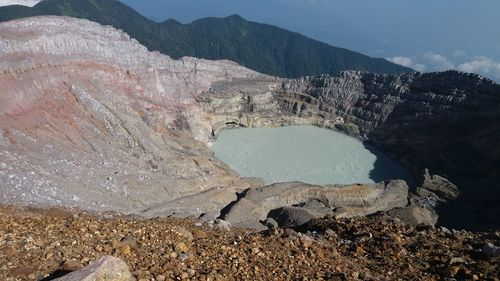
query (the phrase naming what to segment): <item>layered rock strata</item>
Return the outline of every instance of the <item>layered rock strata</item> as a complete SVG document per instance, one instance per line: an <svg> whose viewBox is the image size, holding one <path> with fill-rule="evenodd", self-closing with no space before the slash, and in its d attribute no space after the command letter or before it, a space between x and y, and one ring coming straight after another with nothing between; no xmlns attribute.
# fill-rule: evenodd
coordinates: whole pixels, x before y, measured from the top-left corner
<svg viewBox="0 0 500 281"><path fill-rule="evenodd" d="M251 186L214 157L204 144L198 141L210 135L203 123L203 111L194 98L202 92L209 89L212 82L247 77L257 77L261 75L228 61L208 61L190 58L175 60L160 54L151 52L123 32L88 21L61 17L37 17L4 23L0 25L0 128L0 202L9 204L60 205L100 211L118 211L126 213L137 213L159 204L179 205L178 199L200 194L218 194L219 198L215 198L204 205L183 205L183 211L193 214L212 213L216 216L221 208L237 198L235 193Z"/></svg>
<svg viewBox="0 0 500 281"><path fill-rule="evenodd" d="M250 224L265 218L271 210L295 204L309 204L307 211L323 214L344 209L350 215L360 215L396 207L404 207L408 201L403 192L388 192L388 185L364 186L366 192L348 193L349 187L309 187L299 184L304 190L321 190L318 200L323 206L314 205L303 197L291 202L286 195L296 184L284 184L284 192L272 196L277 204L264 208L251 197L262 190L270 192L278 186L263 187L259 180L243 178L215 158L207 147L221 130L232 127L267 127L307 124L338 129L385 149L419 176L424 175L418 198L410 200L414 207L434 207L442 201L451 201L441 212L443 220L449 224L490 227L500 225L498 201L500 174L500 129L500 86L480 76L455 72L421 74L413 73L392 76L358 72L344 72L336 76L307 77L294 80L280 79L262 75L227 61L210 61L188 58L177 60L149 51L123 32L84 20L56 17L37 17L0 24L0 82L3 87L0 96L0 203L68 206L101 211L115 211L153 216L167 215L216 217L222 213L235 223ZM352 198L341 205L323 203L324 194L334 194L339 198ZM251 212L236 212L246 201L248 210L260 210L256 216ZM394 195L393 201L376 201ZM232 214L246 213L246 220ZM442 194L450 197L440 201Z"/></svg>
<svg viewBox="0 0 500 281"><path fill-rule="evenodd" d="M338 218L369 215L377 212L390 210L394 208L408 206L408 188L405 182L400 180L396 180L385 183L367 185L329 186L317 186L300 183L280 183L249 190L225 213L224 218L236 226L254 228L258 228L264 225L259 223L269 216L275 218L282 227L287 227L299 225L313 218L318 218L330 214L334 215ZM286 210L288 214L284 215L282 209L278 212L284 217L290 218L296 216L296 223L281 224L273 212L285 206L301 206L293 210ZM307 219L299 219L303 215Z"/></svg>
<svg viewBox="0 0 500 281"><path fill-rule="evenodd" d="M420 197L417 205L434 206L443 201L452 201L443 207L439 207L443 222L456 227L486 228L499 226L500 209L495 202L500 198L500 151L497 145L500 141L500 86L478 75L449 71L441 73L387 75L357 72L344 72L336 76L307 77L294 80L264 79L250 81L246 79L216 84L198 99L208 114L214 135L225 127L270 127L307 124L337 129L373 144L386 151L412 171L418 181Z"/></svg>

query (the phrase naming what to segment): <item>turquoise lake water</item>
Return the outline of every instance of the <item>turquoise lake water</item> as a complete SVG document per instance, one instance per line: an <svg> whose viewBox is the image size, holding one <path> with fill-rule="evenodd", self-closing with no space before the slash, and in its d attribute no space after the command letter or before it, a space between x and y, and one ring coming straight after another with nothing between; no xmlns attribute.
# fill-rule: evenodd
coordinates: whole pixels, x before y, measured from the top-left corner
<svg viewBox="0 0 500 281"><path fill-rule="evenodd" d="M248 177L261 177L269 184L279 182L300 181L313 184L336 184L369 183L392 179L403 179L413 183L413 177L406 169L386 155L354 138L332 130L318 128L313 126L293 126L277 128L241 128L222 131L212 148L216 156L242 175Z"/></svg>

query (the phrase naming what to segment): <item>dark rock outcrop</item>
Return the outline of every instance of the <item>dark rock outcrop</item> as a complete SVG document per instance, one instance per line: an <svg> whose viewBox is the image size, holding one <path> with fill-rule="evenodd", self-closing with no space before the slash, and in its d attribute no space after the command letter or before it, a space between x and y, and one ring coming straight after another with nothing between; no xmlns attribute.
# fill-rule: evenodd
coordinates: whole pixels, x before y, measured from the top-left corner
<svg viewBox="0 0 500 281"><path fill-rule="evenodd" d="M438 218L435 212L426 208L414 207L405 207L403 208L396 208L387 212L388 216L394 217L400 219L403 223L414 226L422 225L433 226L437 223Z"/></svg>
<svg viewBox="0 0 500 281"><path fill-rule="evenodd" d="M298 226L302 225L314 219L318 219L320 217L305 208L291 207L283 207L271 211L268 216L276 221L279 227L286 228Z"/></svg>
<svg viewBox="0 0 500 281"><path fill-rule="evenodd" d="M440 201L453 200L459 197L460 193L456 185L455 185L445 178L437 175L430 175L428 169L425 169L424 178L421 186L417 188L417 194L422 197L429 197L435 200Z"/></svg>

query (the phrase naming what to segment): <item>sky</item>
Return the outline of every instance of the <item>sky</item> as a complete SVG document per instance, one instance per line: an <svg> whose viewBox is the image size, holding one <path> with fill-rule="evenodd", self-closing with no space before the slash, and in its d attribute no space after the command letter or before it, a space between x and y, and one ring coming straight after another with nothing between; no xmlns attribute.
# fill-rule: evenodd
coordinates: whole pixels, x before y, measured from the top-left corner
<svg viewBox="0 0 500 281"><path fill-rule="evenodd" d="M238 14L249 20L278 26L336 46L360 52L373 57L381 57L422 72L453 69L478 73L500 82L500 0L120 0L145 16L159 22L172 18L186 24L200 18L212 16L221 17ZM10 4L21 4L31 6L39 0L0 0L0 6Z"/></svg>

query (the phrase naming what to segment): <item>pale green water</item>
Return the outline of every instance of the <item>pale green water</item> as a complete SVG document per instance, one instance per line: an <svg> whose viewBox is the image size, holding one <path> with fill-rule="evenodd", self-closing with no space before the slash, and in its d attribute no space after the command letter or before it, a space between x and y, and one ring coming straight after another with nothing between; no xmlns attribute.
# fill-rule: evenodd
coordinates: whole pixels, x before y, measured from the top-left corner
<svg viewBox="0 0 500 281"><path fill-rule="evenodd" d="M227 130L223 131L212 148L216 156L244 176L249 177L261 177L268 183L296 181L301 181L313 184L336 184L369 183L392 179L404 179L413 183L412 175L395 161L371 147L367 147L360 141L352 137L330 130L309 126L294 126L278 128L246 128Z"/></svg>

